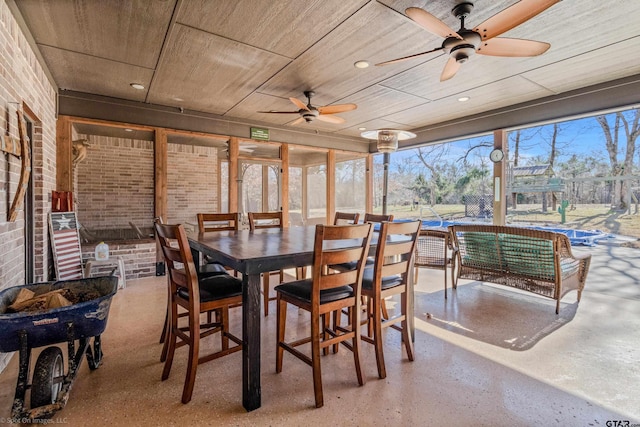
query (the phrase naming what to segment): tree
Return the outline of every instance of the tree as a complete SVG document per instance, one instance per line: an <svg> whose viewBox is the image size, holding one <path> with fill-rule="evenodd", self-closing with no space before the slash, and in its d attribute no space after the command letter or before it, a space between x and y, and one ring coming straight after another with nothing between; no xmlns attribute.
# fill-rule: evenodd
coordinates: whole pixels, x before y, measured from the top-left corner
<svg viewBox="0 0 640 427"><path fill-rule="evenodd" d="M640 134L640 110L635 109L606 115L601 115L594 117L602 130L605 140L605 144L608 155L610 166L610 175L615 176L631 175L633 172L633 159L635 152L636 142ZM622 210L628 209L626 198L628 189L624 180L620 180L619 183L614 181L612 206ZM623 161L619 161L618 157L620 153L624 153Z"/></svg>

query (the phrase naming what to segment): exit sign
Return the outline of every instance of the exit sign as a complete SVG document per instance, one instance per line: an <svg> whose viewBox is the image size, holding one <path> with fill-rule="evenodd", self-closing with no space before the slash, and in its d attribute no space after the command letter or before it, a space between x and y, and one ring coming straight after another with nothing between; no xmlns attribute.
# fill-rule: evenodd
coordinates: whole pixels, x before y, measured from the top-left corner
<svg viewBox="0 0 640 427"><path fill-rule="evenodd" d="M251 135L251 139L269 141L269 129L251 127L250 130Z"/></svg>

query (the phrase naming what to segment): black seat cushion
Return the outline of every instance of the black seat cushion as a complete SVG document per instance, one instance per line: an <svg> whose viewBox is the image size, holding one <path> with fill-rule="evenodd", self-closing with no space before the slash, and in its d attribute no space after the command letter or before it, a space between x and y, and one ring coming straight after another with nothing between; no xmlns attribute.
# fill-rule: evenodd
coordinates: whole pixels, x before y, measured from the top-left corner
<svg viewBox="0 0 640 427"><path fill-rule="evenodd" d="M225 273L226 275L227 271L226 268L221 264L217 262L210 262L200 267L199 276L210 275L216 275L220 273Z"/></svg>
<svg viewBox="0 0 640 427"><path fill-rule="evenodd" d="M382 290L391 288L402 284L402 278L399 274L382 278L381 288ZM373 288L373 268L365 268L363 275L362 286L363 289L372 290Z"/></svg>
<svg viewBox="0 0 640 427"><path fill-rule="evenodd" d="M357 268L357 261L354 261L350 262L340 264L332 265L329 268L342 272L354 270ZM374 263L374 259L370 258L367 258L365 263L365 267L368 266L372 266Z"/></svg>
<svg viewBox="0 0 640 427"><path fill-rule="evenodd" d="M311 301L312 279L306 279L297 281L284 283L275 287L276 292L280 292L303 301L309 302ZM336 288L320 291L320 303L322 304L346 298L353 296L353 289L349 286L344 286Z"/></svg>
<svg viewBox="0 0 640 427"><path fill-rule="evenodd" d="M203 278L199 281L200 295L200 302L206 302L242 295L242 281L225 273ZM188 292L184 287L178 290L179 296L188 300Z"/></svg>

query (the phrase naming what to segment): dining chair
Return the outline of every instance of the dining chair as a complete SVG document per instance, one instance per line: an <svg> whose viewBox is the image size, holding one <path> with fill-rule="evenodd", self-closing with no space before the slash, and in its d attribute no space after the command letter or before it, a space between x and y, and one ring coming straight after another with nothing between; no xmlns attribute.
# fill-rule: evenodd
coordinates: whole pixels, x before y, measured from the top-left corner
<svg viewBox="0 0 640 427"><path fill-rule="evenodd" d="M258 229L276 228L283 229L284 227L283 216L281 211L277 212L249 212L248 215L250 231L254 231ZM273 272L267 272L262 274L263 284L263 295L264 315L268 317L269 307L269 301L275 301L276 297L269 297L270 285L270 277ZM284 270L280 270L275 272L279 274L279 284L284 281Z"/></svg>
<svg viewBox="0 0 640 427"><path fill-rule="evenodd" d="M284 351L289 352L312 367L315 399L315 403L318 408L323 406L323 398L320 351L340 342L352 350L353 354L358 384L363 385L365 381L361 371L360 352L360 336L361 286L365 261L370 246L372 224L334 226L316 225L312 272L312 278L280 284L275 288L277 295L277 339L276 372L281 373ZM285 343L285 330L288 303L310 313L310 336ZM345 326L330 326L328 314L348 308L349 324ZM333 270L327 267L334 263L344 263L356 261L355 269L343 272ZM311 357L295 348L308 342L311 346ZM340 242L347 239L354 240L347 246Z"/></svg>
<svg viewBox="0 0 640 427"><path fill-rule="evenodd" d="M379 227L379 224L386 221L393 221L394 217L393 215L381 215L377 214L365 213L364 219L364 223L378 224L374 227ZM353 263L341 264L333 265L330 267L339 271L341 270L343 271L353 269ZM372 267L374 263L374 257L368 257L366 261L366 268ZM386 305L383 301L381 307L384 319L388 318ZM336 313L334 317L334 322L340 323L339 313ZM337 351L337 346L333 348ZM363 299L363 304L367 304L366 303Z"/></svg>
<svg viewBox="0 0 640 427"><path fill-rule="evenodd" d="M167 335L170 324L170 313L171 309L170 302L170 294L167 300L167 307L165 319L159 342L164 344L161 353L160 361L165 363L168 350L168 344ZM207 269L201 269L197 274L199 279L210 276L226 273L226 269L220 265L210 267ZM154 224L164 224L163 217L159 216L154 219ZM161 243L156 232L157 251L161 254ZM186 312L179 312L178 318L184 317L189 314ZM212 312L209 312L206 317L211 321ZM169 275L167 273L167 280L170 281ZM169 285L167 289L170 289Z"/></svg>
<svg viewBox="0 0 640 427"><path fill-rule="evenodd" d="M357 224L359 217L359 213L336 212L334 218L333 225L340 225ZM307 266L303 267L296 268L296 279L306 278L307 272Z"/></svg>
<svg viewBox="0 0 640 427"><path fill-rule="evenodd" d="M452 258L449 254L451 245L450 238L450 232L447 230L436 230L422 229L417 239L415 260L414 265L414 284L417 284L419 268L421 267L444 270L444 297L447 298L447 267L451 267L451 278L453 284L455 271Z"/></svg>
<svg viewBox="0 0 640 427"><path fill-rule="evenodd" d="M384 214L379 214L365 213L364 218L364 222L379 223L387 221L387 222L391 222L395 219L393 214L388 215Z"/></svg>
<svg viewBox="0 0 640 427"><path fill-rule="evenodd" d="M359 213L336 212L334 218L334 225L357 224L359 219Z"/></svg>
<svg viewBox="0 0 640 427"><path fill-rule="evenodd" d="M229 332L229 306L242 304L242 281L225 273L206 277L198 278L185 230L182 225L166 225L155 222L156 233L167 266L169 281L170 324L167 337L168 349L162 376L163 381L167 379L170 373L176 348L187 345L189 349L186 375L182 396L182 403L187 403L191 400L198 365L241 350L242 340ZM220 332L221 341L219 350L204 356L199 356L200 338ZM178 306L187 311L188 327L182 327L178 325ZM207 321L201 325L201 315L215 310L219 313L214 322ZM230 340L234 342L234 346L229 345Z"/></svg>
<svg viewBox="0 0 640 427"><path fill-rule="evenodd" d="M197 213L198 229L199 233L204 233L226 231L235 231L239 230L239 217L238 213ZM223 266L219 262L210 260L206 256L203 260L205 264L200 267L200 273L227 272L232 272L234 276L238 277L238 272L229 267Z"/></svg>
<svg viewBox="0 0 640 427"><path fill-rule="evenodd" d="M376 249L375 262L373 268L368 268L364 270L362 285L362 294L368 298L367 311L367 319L369 334L362 336L362 340L374 345L379 378L386 378L386 371L384 359L382 328L393 327L401 332L407 355L410 361L414 361L413 343L409 332L408 319L412 314L408 312L408 293L413 292L413 288L409 284L410 271L414 257L417 238L420 229L421 221L417 221L399 223L385 222L381 223ZM400 294L400 312L391 317L383 318L382 313L382 305L385 298Z"/></svg>

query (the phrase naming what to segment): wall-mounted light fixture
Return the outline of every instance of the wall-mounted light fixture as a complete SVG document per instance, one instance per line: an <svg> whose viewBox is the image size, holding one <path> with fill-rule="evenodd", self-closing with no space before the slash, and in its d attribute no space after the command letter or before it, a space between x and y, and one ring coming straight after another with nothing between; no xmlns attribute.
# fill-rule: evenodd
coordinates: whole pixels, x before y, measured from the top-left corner
<svg viewBox="0 0 640 427"><path fill-rule="evenodd" d="M390 129L380 129L378 130L366 131L361 133L361 136L368 139L377 139L377 148L380 153L391 153L397 150L398 146L398 141L417 137L414 133L402 130Z"/></svg>

